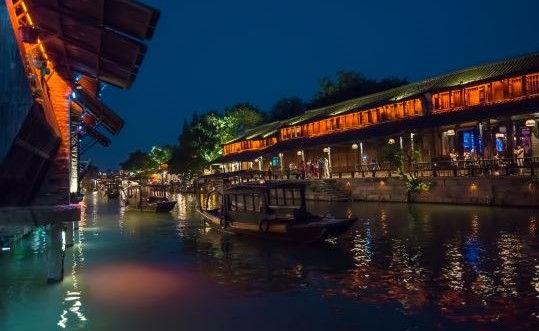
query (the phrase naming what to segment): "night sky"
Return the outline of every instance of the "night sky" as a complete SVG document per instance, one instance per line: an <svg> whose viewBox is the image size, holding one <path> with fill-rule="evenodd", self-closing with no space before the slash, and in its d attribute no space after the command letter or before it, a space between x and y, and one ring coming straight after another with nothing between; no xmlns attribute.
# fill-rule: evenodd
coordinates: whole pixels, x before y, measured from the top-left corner
<svg viewBox="0 0 539 331"><path fill-rule="evenodd" d="M141 0L146 4L161 10L161 16L135 83L127 91L108 86L103 93L102 100L126 121L123 131L112 139L111 147L95 146L81 158L90 159L102 170L115 169L137 148L148 152L153 145L176 144L185 117L189 120L194 112L221 111L240 102L248 102L267 111L278 99L297 96L306 102L313 97L323 76L334 78L337 71L342 70L357 72L374 79L396 76L413 82L473 66L539 51L539 28L537 24L538 0L456 0L418 1L300 0L227 0L174 1L170 0Z"/></svg>

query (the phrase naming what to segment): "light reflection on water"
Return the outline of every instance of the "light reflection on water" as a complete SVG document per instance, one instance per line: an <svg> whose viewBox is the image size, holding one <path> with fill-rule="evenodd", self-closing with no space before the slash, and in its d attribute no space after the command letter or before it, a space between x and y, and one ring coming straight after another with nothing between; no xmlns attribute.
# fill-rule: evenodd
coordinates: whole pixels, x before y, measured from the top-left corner
<svg viewBox="0 0 539 331"><path fill-rule="evenodd" d="M39 271L29 287L23 275L36 272L36 265L45 268L46 234L43 228L34 231L24 247L24 240L11 257L0 257L0 271L9 276L0 278L0 330L26 330L40 319L39 330L111 330L118 329L145 330L155 328L162 330L253 330L295 329L300 330L394 330L476 330L530 330L539 328L539 255L536 234L537 211L522 209L496 209L476 207L363 203L311 203L310 207L321 213L351 213L361 218L351 231L339 239L316 246L308 246L259 241L223 234L205 227L194 206L196 199L193 195L174 195L177 205L171 213L156 214L125 210L117 200L107 200L95 194L86 196L75 246L66 251L65 279L62 284L47 287L43 271ZM26 256L34 256L30 265ZM21 260L27 269L21 269Z"/></svg>

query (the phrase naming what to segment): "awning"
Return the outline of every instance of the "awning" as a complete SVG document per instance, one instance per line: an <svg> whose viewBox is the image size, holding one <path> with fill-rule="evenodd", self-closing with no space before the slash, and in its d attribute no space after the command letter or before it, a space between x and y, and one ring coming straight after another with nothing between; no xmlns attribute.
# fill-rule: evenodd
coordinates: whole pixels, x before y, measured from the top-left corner
<svg viewBox="0 0 539 331"><path fill-rule="evenodd" d="M111 142L111 140L98 131L93 127L92 126L84 125L84 132L90 137L105 147L109 146Z"/></svg>
<svg viewBox="0 0 539 331"><path fill-rule="evenodd" d="M90 95L90 93L86 92L85 89L77 89L75 93L75 97L71 100L76 103L91 114L97 121L97 122L101 124L112 134L117 135L121 130L124 124L123 119L116 114L109 108L98 100Z"/></svg>
<svg viewBox="0 0 539 331"><path fill-rule="evenodd" d="M26 6L48 55L55 64L55 70L67 80L72 80L77 72L109 84L122 88L128 88L133 82L147 49L143 41L151 38L160 14L158 10L129 0L103 0L85 1L63 0L25 0Z"/></svg>

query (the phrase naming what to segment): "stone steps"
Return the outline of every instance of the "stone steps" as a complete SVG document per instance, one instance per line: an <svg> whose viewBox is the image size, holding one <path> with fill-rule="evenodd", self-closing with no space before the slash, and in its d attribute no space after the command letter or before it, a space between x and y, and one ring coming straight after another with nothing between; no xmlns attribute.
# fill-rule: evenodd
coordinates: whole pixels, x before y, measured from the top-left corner
<svg viewBox="0 0 539 331"><path fill-rule="evenodd" d="M328 180L315 180L311 181L309 186L314 193L318 195L321 200L340 201L346 201L350 200L350 195L336 188L336 180L326 179Z"/></svg>

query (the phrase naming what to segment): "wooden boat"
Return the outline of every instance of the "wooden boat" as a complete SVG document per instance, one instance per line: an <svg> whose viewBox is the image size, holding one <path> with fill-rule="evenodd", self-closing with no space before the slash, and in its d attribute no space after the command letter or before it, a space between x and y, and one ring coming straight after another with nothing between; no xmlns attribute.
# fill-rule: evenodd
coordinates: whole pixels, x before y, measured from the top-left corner
<svg viewBox="0 0 539 331"><path fill-rule="evenodd" d="M210 190L199 185L199 211L210 226L228 232L274 239L311 243L338 236L345 232L358 220L354 217L341 217L313 215L306 210L305 195L305 184L301 182L293 182L287 181L272 183L246 183L234 185L223 189L215 188Z"/></svg>
<svg viewBox="0 0 539 331"><path fill-rule="evenodd" d="M120 189L119 184L116 180L112 181L113 180L109 181L104 184L105 196L106 196L110 199L118 199L120 195Z"/></svg>
<svg viewBox="0 0 539 331"><path fill-rule="evenodd" d="M153 185L151 190L145 190L147 191L155 193L151 195L145 195L143 186L131 186L122 191L121 197L127 211L131 210L153 212L161 213L170 212L176 204L176 201L167 199L165 190L161 195L153 195L158 191Z"/></svg>

